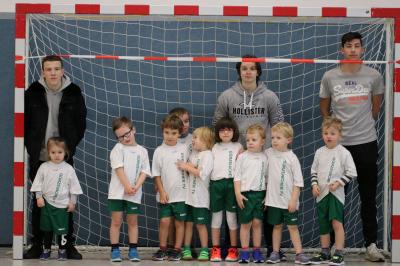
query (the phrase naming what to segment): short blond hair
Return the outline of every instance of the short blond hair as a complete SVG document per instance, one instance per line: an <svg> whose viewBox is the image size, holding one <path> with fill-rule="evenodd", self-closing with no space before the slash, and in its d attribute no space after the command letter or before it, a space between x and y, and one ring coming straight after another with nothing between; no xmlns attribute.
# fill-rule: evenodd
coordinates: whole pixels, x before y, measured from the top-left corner
<svg viewBox="0 0 400 266"><path fill-rule="evenodd" d="M208 127L203 126L203 127L196 128L193 133L193 136L200 138L200 140L206 144L207 149L211 150L215 142L215 135L213 130L212 130Z"/></svg>
<svg viewBox="0 0 400 266"><path fill-rule="evenodd" d="M254 124L250 126L249 126L246 131L246 134L252 134L257 133L259 134L261 138L265 140L266 138L265 130L263 126L260 124Z"/></svg>
<svg viewBox="0 0 400 266"><path fill-rule="evenodd" d="M333 117L328 116L324 118L321 129L323 131L324 129L332 127L337 129L339 131L340 135L342 134L343 124L342 126L342 121L340 119Z"/></svg>
<svg viewBox="0 0 400 266"><path fill-rule="evenodd" d="M293 139L294 135L294 131L292 127L289 123L285 122L278 122L278 123L273 126L272 125L271 132L273 131L281 133L285 138L289 139Z"/></svg>

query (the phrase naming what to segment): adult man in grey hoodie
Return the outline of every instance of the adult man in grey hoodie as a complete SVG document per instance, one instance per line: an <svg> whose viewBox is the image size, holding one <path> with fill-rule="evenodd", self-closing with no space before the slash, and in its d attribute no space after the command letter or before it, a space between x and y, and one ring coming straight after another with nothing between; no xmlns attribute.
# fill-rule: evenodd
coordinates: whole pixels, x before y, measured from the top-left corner
<svg viewBox="0 0 400 266"><path fill-rule="evenodd" d="M24 140L29 157L29 178L33 182L39 167L42 163L48 160L46 144L49 137L62 137L66 142L70 157L66 158L68 163L73 164L73 156L77 146L84 135L86 127L86 108L83 96L79 87L70 81L69 77L64 75L63 63L60 57L52 55L42 58L42 77L37 81L33 82L25 92L25 136ZM32 228L32 246L24 255L25 259L39 258L43 250L42 244L43 240L43 234L40 229L40 210L36 204L35 194L33 195L32 214L31 218ZM74 246L72 213L70 213L69 222L69 230L67 236L67 257L70 259L82 259L81 254L76 250Z"/></svg>
<svg viewBox="0 0 400 266"><path fill-rule="evenodd" d="M240 133L239 142L246 148L246 131L249 126L257 123L264 126L266 133L266 143L263 148L271 147L271 135L270 128L277 123L284 120L283 114L279 100L275 93L268 89L264 83L259 81L262 71L261 66L259 62L237 62L236 69L240 79L230 88L226 90L219 96L213 119L213 125L222 117L229 117L237 123ZM268 251L268 258L272 248L272 232L273 226L267 223L264 218L264 233L265 241ZM280 252L281 261L287 260L282 252ZM257 58L253 55L244 55L243 58ZM229 238L229 232L227 232L225 239ZM265 219L268 213L264 213ZM224 242L230 243L229 239Z"/></svg>

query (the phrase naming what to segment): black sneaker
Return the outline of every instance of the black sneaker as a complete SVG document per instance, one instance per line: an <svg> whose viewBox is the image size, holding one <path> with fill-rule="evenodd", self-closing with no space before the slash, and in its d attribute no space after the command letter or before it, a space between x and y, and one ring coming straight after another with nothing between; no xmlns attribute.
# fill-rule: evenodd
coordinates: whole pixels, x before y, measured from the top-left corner
<svg viewBox="0 0 400 266"><path fill-rule="evenodd" d="M330 259L331 259L329 254L325 254L321 252L310 259L310 263L316 265L329 263Z"/></svg>
<svg viewBox="0 0 400 266"><path fill-rule="evenodd" d="M71 260L82 260L82 256L75 247L76 246L69 245L71 246L67 246L66 249L67 258Z"/></svg>
<svg viewBox="0 0 400 266"><path fill-rule="evenodd" d="M27 251L27 252L23 254L23 259L39 259L42 253L43 253L43 249L42 245L33 244Z"/></svg>
<svg viewBox="0 0 400 266"><path fill-rule="evenodd" d="M329 262L329 265L334 265L338 266L346 264L344 262L344 260L343 256L338 254L334 254Z"/></svg>
<svg viewBox="0 0 400 266"><path fill-rule="evenodd" d="M286 262L287 260L287 258L283 251L280 249L279 250L280 261Z"/></svg>
<svg viewBox="0 0 400 266"><path fill-rule="evenodd" d="M162 261L167 259L168 257L167 252L163 250L159 249L156 253L153 254L152 259L154 261Z"/></svg>
<svg viewBox="0 0 400 266"><path fill-rule="evenodd" d="M180 261L182 257L181 253L182 252L175 249L172 249L168 251L168 260L173 261Z"/></svg>

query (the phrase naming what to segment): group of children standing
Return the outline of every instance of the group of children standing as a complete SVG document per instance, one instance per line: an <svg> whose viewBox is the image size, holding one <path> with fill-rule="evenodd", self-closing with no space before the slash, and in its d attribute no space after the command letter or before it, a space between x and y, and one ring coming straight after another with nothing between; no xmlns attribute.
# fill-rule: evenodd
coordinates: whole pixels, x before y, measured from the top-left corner
<svg viewBox="0 0 400 266"><path fill-rule="evenodd" d="M110 158L112 172L108 197L108 207L111 214L110 239L111 245L111 262L122 261L119 246L119 236L124 212L127 218L129 242L128 260L141 261L137 250L138 234L137 222L142 196L142 186L147 176L154 177L160 214L159 238L160 248L153 256L153 260L189 260L193 258L190 248L194 224L198 230L201 246L197 259L201 261L222 261L220 245L220 231L225 211L226 220L229 230L231 245L225 260L232 261L261 263L265 261L261 251L262 221L267 212L267 222L274 226L272 234L273 246L266 261L270 263L277 263L281 261L280 247L283 224L287 225L296 254L295 264L318 264L343 265L344 231L343 226L344 186L358 175L351 155L340 143L342 125L339 119L327 117L322 124L322 134L325 145L317 150L311 169L312 194L316 198L321 239L321 252L310 259L303 253L298 226L299 193L304 184L300 163L297 157L289 147L293 139L293 129L287 122L280 122L271 127L271 147L263 151L267 133L260 124L251 125L246 132L246 151L238 141L239 131L235 122L226 116L217 121L214 131L207 127L201 127L194 130L193 135L189 133L189 114L184 108L175 108L161 123L163 142L154 152L151 170L147 150L135 141L136 128L128 117L120 117L114 120L112 127L118 142L111 151ZM75 210L77 195L83 194L72 166L65 162L68 152L64 141L59 138L51 138L47 145L50 161L41 165L31 189L36 195L38 207L42 207L41 228L45 233L45 247L41 259L49 259L53 231L59 236L59 259L65 259L64 236L68 228L67 213ZM167 245L170 223L174 223L174 248L167 249ZM331 258L329 248L331 227L335 233L336 251ZM208 227L211 211L212 248L211 257L208 248ZM237 236L239 225L241 250L239 254ZM249 252L251 232L254 248Z"/></svg>

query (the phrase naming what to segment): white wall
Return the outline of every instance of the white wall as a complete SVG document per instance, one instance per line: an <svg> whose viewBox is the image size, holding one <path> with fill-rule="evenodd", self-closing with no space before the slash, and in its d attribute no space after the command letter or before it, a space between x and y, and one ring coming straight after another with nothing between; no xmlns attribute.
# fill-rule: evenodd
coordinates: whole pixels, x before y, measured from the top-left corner
<svg viewBox="0 0 400 266"><path fill-rule="evenodd" d="M56 1L42 0L4 0L0 2L0 13L6 12L15 13L15 3L38 3L69 4L73 4L77 3L82 4L93 4L122 5L126 3L133 4L169 5L180 4L187 4L207 6L236 5L259 6L286 6L309 7L320 7L324 6L335 7L371 8L376 7L388 7L390 8L395 7L400 8L400 0L382 0L378 1L374 0L345 0L329 1L329 5L320 0L300 0L296 1L290 0L250 0L246 1L240 0L221 0L217 1L213 0L172 0L167 2L166 0L144 0L132 1L112 0L114 1L106 0L60 0Z"/></svg>

